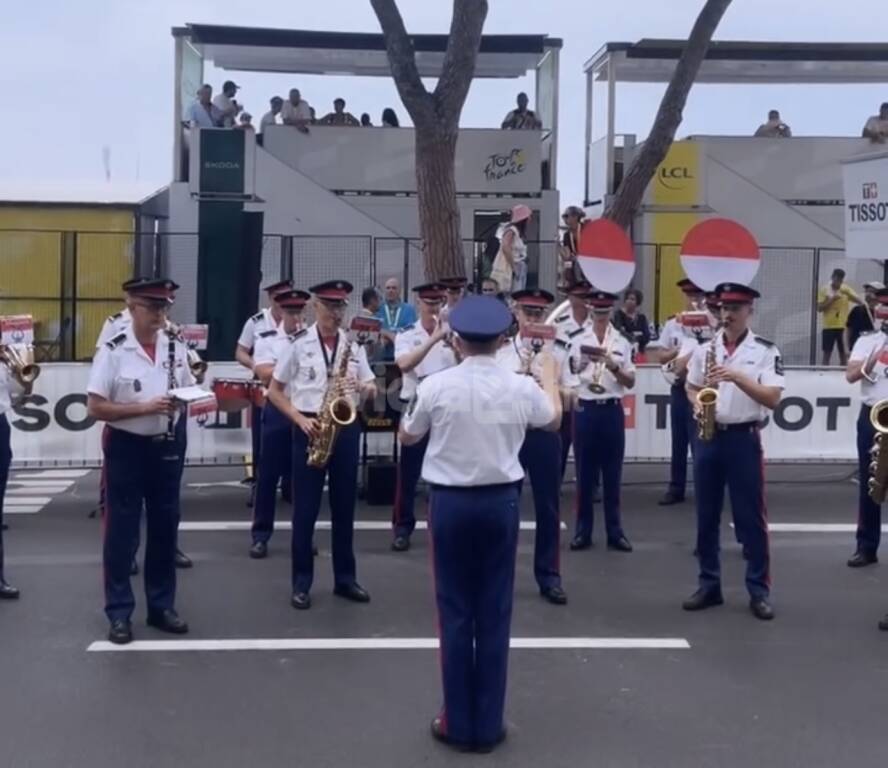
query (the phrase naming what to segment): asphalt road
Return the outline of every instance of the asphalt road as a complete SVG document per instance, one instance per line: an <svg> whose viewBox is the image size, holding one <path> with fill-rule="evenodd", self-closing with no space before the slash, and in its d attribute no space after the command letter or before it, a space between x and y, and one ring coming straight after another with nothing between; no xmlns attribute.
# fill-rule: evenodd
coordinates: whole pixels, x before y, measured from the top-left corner
<svg viewBox="0 0 888 768"><path fill-rule="evenodd" d="M289 608L288 533L276 533L269 560L248 560L249 533L209 524L247 522L249 515L236 469L187 471L183 519L215 530L183 530L180 544L195 560L194 570L179 573L179 611L191 624L190 640L373 640L384 648L352 650L87 651L105 636L100 573L101 524L87 516L97 497L97 472L87 474L53 495L39 511L7 515L7 578L23 590L22 601L0 605L0 764L5 768L304 766L377 768L463 765L627 768L750 767L810 768L881 764L888 752L884 729L888 665L888 636L875 626L888 607L888 586L881 566L853 572L843 564L854 548L851 532L773 532L772 540L775 622L761 624L748 613L739 550L724 530L725 607L694 615L681 612L680 603L695 587L693 506L659 508L663 467L630 467L624 494L624 523L637 551L626 556L603 549L599 515L595 550L569 553L564 531L561 564L570 604L561 609L540 600L531 574L532 532L521 533L513 638L686 640L688 648L538 648L513 650L507 707L509 740L490 756L457 755L431 740L427 725L440 704L437 652L427 648L385 649L392 640L435 638L436 630L426 534L418 531L409 554L392 554L385 530L360 530L356 535L359 579L374 599L363 607L333 597L328 531L316 534L320 550L312 611L301 613ZM769 467L768 503L772 524L854 524L856 490L844 466ZM144 625L144 602L138 577L136 640L170 640ZM388 509L361 506L357 518L372 525L387 520ZM567 486L563 506L565 521L572 507L572 488ZM533 520L527 493L523 519Z"/></svg>

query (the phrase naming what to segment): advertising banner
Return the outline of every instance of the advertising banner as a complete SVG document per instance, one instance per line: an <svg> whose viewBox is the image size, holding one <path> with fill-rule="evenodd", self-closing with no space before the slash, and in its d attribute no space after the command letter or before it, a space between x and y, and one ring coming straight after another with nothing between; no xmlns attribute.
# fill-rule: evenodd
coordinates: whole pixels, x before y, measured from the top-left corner
<svg viewBox="0 0 888 768"><path fill-rule="evenodd" d="M844 197L845 201L845 239L846 257L851 258L884 260L888 251L888 152L850 161L843 164Z"/></svg>
<svg viewBox="0 0 888 768"><path fill-rule="evenodd" d="M840 369L787 369L785 397L761 433L767 461L856 461L856 422L859 406L859 388L847 384ZM11 426L14 461L21 466L98 466L101 461L101 434L103 427L88 417L86 407L87 364L45 364L31 398L8 415ZM669 408L670 388L658 367L643 366L638 369L636 389L624 399L627 460L668 460L670 453ZM188 461L192 464L241 464L250 451L249 409L233 412L216 412L188 420ZM207 377L208 387L215 378L246 379L246 371L236 363L211 364ZM370 453L391 454L391 440L381 439L369 442ZM390 389L391 408L398 408L396 389ZM381 380L380 392L386 388Z"/></svg>
<svg viewBox="0 0 888 768"><path fill-rule="evenodd" d="M34 338L34 324L32 315L10 315L0 317L0 343L6 345L33 344Z"/></svg>

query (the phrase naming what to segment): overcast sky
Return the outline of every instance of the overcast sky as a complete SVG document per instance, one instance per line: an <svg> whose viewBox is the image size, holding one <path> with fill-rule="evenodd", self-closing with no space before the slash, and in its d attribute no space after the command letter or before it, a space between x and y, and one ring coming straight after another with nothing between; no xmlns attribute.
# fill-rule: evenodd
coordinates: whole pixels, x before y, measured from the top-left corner
<svg viewBox="0 0 888 768"><path fill-rule="evenodd" d="M170 28L189 22L339 31L378 31L369 0L80 0L5 0L0 35L0 87L6 111L0 126L0 181L95 182L104 179L102 146L110 146L113 180L123 182L140 181L162 186L170 181L173 95L173 45ZM686 37L703 0L491 0L486 33L543 33L564 39L561 63L560 187L564 204L581 199L583 190L584 62L607 41L635 41L643 37ZM859 135L862 124L888 96L886 87L699 87L692 94L680 133L752 133L771 107L778 107L797 135ZM885 31L884 0L735 0L716 36L723 39L810 41L872 41ZM284 94L294 84L323 115L335 96L344 96L352 113L369 112L377 125L383 106L394 106L404 123L407 116L389 80L232 74L243 87L239 98L258 121L272 93ZM530 79L479 83L472 88L463 116L463 126L497 126L522 87L533 93ZM651 86L620 86L617 131L645 135L663 90ZM409 32L446 33L452 5L445 0L399 0ZM208 68L206 77L217 89L227 74Z"/></svg>

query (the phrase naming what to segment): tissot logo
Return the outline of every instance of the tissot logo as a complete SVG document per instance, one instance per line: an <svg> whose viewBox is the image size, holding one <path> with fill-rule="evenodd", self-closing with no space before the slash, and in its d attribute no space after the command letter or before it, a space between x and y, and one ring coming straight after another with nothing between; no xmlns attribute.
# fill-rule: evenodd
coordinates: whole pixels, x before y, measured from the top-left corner
<svg viewBox="0 0 888 768"><path fill-rule="evenodd" d="M675 190L681 189L685 187L687 182L693 180L694 177L689 168L685 166L675 166L671 167L662 167L659 172L658 177L662 185L668 189Z"/></svg>
<svg viewBox="0 0 888 768"><path fill-rule="evenodd" d="M204 166L205 168L226 170L236 170L240 168L240 163L233 161L205 161Z"/></svg>
<svg viewBox="0 0 888 768"><path fill-rule="evenodd" d="M862 196L864 200L873 200L878 199L879 195L878 188L878 184L874 182L862 184Z"/></svg>

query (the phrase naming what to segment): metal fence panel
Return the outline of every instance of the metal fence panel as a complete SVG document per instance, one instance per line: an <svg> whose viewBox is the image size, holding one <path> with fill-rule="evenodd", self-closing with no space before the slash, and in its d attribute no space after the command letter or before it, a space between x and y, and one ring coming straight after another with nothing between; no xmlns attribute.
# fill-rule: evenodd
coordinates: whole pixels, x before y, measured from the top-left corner
<svg viewBox="0 0 888 768"><path fill-rule="evenodd" d="M361 307L361 294L364 288L372 286L372 260L373 256L372 239L368 236L340 236L336 237L322 236L293 236L291 240L292 244L292 266L291 273L296 286L304 289L321 282L333 279L345 280L351 283L355 289L350 298L350 310L356 313Z"/></svg>

